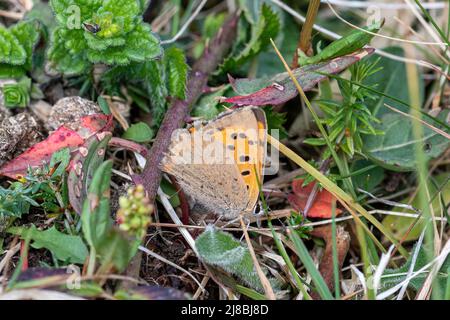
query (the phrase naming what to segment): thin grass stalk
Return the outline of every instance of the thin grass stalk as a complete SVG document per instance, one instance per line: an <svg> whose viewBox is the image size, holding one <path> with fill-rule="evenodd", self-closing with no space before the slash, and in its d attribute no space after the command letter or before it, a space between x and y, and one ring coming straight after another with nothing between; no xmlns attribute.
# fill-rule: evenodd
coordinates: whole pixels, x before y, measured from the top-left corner
<svg viewBox="0 0 450 320"><path fill-rule="evenodd" d="M333 262L333 266L335 293L335 298L338 299L340 298L340 294L339 267L338 259L337 246L337 236L336 215L336 201L333 201L332 204L332 248Z"/></svg>
<svg viewBox="0 0 450 320"><path fill-rule="evenodd" d="M316 267L313 260L310 255L305 245L291 225L288 228L288 234L295 246L297 255L302 262L313 281L316 289L322 299L327 300L334 300L333 296L324 280L322 276Z"/></svg>
<svg viewBox="0 0 450 320"><path fill-rule="evenodd" d="M420 144L415 144L415 153L418 182L418 192L419 206L427 223L432 223L433 225L427 228L425 232L425 242L427 249L426 251L427 261L431 261L436 254L436 250L440 249L435 247L438 245L436 230L436 223L433 218L433 214L429 204L431 203L429 196L428 183L427 185L428 167L428 163L423 148ZM410 108L410 115L415 118L421 120L421 113L417 110L421 110L421 106L419 93L418 72L416 67L410 64L406 64L407 82L412 108ZM423 128L419 121L413 121L412 125L414 140L421 141L423 137ZM414 54L412 46L405 46L406 55L413 56ZM436 291L438 288L436 285L435 287Z"/></svg>

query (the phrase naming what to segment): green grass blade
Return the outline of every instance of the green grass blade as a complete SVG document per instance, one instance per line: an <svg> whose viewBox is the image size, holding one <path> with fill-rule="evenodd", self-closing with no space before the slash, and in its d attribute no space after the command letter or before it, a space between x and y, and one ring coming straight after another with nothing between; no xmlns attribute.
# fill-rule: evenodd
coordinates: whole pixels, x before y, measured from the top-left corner
<svg viewBox="0 0 450 320"><path fill-rule="evenodd" d="M317 269L306 247L303 242L292 227L291 223L288 230L288 233L296 249L296 252L306 269L310 275L321 298L325 300L334 300L333 296L320 273Z"/></svg>

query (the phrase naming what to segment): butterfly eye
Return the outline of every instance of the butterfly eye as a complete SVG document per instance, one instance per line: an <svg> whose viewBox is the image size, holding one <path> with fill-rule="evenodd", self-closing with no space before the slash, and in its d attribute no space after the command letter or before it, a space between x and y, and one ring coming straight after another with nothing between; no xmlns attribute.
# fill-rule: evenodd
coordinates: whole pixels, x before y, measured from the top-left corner
<svg viewBox="0 0 450 320"><path fill-rule="evenodd" d="M246 155L242 155L244 156L240 156L240 161L243 162L248 162L250 161L250 157Z"/></svg>
<svg viewBox="0 0 450 320"><path fill-rule="evenodd" d="M229 136L234 140L236 140L238 135L235 133L233 133Z"/></svg>
<svg viewBox="0 0 450 320"><path fill-rule="evenodd" d="M232 151L236 150L235 149L235 146L233 145L228 145L227 148Z"/></svg>

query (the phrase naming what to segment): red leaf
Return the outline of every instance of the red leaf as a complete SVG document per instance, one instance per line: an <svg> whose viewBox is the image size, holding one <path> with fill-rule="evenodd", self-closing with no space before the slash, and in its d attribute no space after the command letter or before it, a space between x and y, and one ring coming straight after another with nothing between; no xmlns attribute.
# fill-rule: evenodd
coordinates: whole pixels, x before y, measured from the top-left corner
<svg viewBox="0 0 450 320"><path fill-rule="evenodd" d="M288 101L296 96L298 92L296 87L287 72L276 75L269 79L234 79L230 78L230 82L233 88L239 95L234 97L223 99L220 101L235 104L240 106L247 105L254 105L258 106L267 105L277 105ZM314 88L316 84L325 79L327 74L335 74L344 70L353 64L372 53L375 49L367 48L354 53L314 65L310 65L295 69L293 73L295 77L304 91L308 91Z"/></svg>
<svg viewBox="0 0 450 320"><path fill-rule="evenodd" d="M335 198L333 197L331 193L324 189L320 190L322 191L318 191L314 201L307 214L307 217L312 218L332 218L332 203ZM303 179L295 179L292 183L293 192L288 196L288 200L293 207L298 211L304 211L306 204L311 193L314 187L314 183L309 183L306 187L302 187ZM342 213L342 209L336 208L336 216Z"/></svg>
<svg viewBox="0 0 450 320"><path fill-rule="evenodd" d="M15 179L19 178L27 173L28 167L37 167L41 166L43 162L50 162L53 153L63 148L68 147L73 149L83 144L86 138L98 132L107 131L112 130L112 117L101 114L87 115L81 119L80 129L77 132L62 126L55 131L46 139L38 143L31 147L14 159L10 161L0 168L0 174Z"/></svg>
<svg viewBox="0 0 450 320"><path fill-rule="evenodd" d="M36 144L11 161L5 164L0 170L0 174L15 179L20 178L20 176L24 176L27 172L28 167L36 167L41 166L44 161L48 163L50 160L53 153L64 147L76 147L80 145L84 142L83 138L76 132L63 126L54 132L46 139Z"/></svg>
<svg viewBox="0 0 450 320"><path fill-rule="evenodd" d="M79 128L78 132L79 134L85 138L86 138L94 133L108 131L112 131L113 127L113 118L111 115L97 114L86 116L81 118L80 130Z"/></svg>

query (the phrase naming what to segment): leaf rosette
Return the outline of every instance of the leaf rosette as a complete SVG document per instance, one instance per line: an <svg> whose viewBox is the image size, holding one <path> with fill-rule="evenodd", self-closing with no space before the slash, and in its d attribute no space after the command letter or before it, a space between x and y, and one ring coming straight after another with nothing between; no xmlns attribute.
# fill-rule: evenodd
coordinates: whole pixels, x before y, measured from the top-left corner
<svg viewBox="0 0 450 320"><path fill-rule="evenodd" d="M7 107L13 108L14 107L21 107L23 108L29 105L30 99L31 81L29 78L25 78L17 83L5 84L1 89L3 94L4 104Z"/></svg>
<svg viewBox="0 0 450 320"><path fill-rule="evenodd" d="M127 65L133 62L142 62L157 58L163 53L158 37L151 32L150 25L142 21L142 15L149 1L144 0L97 0L93 1L79 0L51 0L51 5L59 25L52 33L52 44L48 53L49 59L57 70L67 74L79 74L84 72L94 63L103 63L109 65Z"/></svg>

